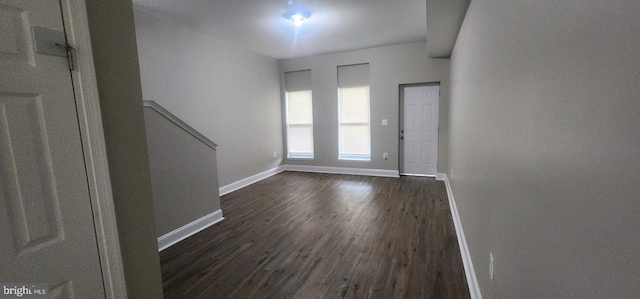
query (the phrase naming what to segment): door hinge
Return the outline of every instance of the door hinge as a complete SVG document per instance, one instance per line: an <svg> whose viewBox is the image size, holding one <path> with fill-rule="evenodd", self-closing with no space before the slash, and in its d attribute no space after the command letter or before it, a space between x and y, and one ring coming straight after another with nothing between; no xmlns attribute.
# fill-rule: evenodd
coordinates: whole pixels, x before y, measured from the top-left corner
<svg viewBox="0 0 640 299"><path fill-rule="evenodd" d="M54 43L55 48L56 47L62 47L66 49L67 56L68 60L69 69L72 71L76 69L77 62L76 59L76 49L68 44L67 43L63 44L58 43Z"/></svg>

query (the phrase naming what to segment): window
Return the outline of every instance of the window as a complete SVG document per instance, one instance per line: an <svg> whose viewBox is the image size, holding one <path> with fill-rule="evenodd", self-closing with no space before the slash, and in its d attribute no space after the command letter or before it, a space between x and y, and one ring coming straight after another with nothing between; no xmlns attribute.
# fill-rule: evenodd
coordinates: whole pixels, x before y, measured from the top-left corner
<svg viewBox="0 0 640 299"><path fill-rule="evenodd" d="M287 158L293 158L310 159L314 158L313 121L313 110L310 71L301 71L285 73L286 103Z"/></svg>
<svg viewBox="0 0 640 299"><path fill-rule="evenodd" d="M348 160L357 160L370 161L370 109L369 86L361 87L345 87L339 89L339 113L340 117L339 140L339 159Z"/></svg>
<svg viewBox="0 0 640 299"><path fill-rule="evenodd" d="M287 126L288 158L314 158L313 135L313 123L312 100L312 91L305 91L287 92Z"/></svg>
<svg viewBox="0 0 640 299"><path fill-rule="evenodd" d="M367 161L371 160L370 108L370 91L368 83L368 64L344 66L338 67L338 86L339 140L339 159L344 160Z"/></svg>

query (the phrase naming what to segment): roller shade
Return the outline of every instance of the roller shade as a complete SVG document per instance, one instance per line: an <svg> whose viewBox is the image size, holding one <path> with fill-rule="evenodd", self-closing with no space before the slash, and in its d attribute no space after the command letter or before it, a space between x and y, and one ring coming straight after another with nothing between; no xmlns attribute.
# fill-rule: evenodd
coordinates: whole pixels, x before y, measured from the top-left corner
<svg viewBox="0 0 640 299"><path fill-rule="evenodd" d="M285 72L285 87L286 91L290 92L312 90L311 77L311 70L302 70L304 71Z"/></svg>
<svg viewBox="0 0 640 299"><path fill-rule="evenodd" d="M364 86L369 85L369 63L365 64L361 64L344 66L338 66L338 86L343 87Z"/></svg>

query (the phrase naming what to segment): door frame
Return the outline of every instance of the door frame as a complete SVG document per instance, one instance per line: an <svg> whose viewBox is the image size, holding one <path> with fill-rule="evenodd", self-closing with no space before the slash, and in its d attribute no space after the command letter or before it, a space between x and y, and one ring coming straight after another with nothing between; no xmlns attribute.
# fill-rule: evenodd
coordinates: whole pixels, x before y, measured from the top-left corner
<svg viewBox="0 0 640 299"><path fill-rule="evenodd" d="M86 4L85 0L60 0L65 32L68 44L76 49L75 70L71 71L77 112L80 130L95 231L105 294L106 298L127 298L126 285L113 197L107 158L107 153L101 113L97 82L91 44Z"/></svg>
<svg viewBox="0 0 640 299"><path fill-rule="evenodd" d="M404 92L405 88L414 87L433 86L437 86L441 87L441 81L433 81L431 82L414 83L406 84L399 84L399 94L398 125L398 168L400 175L406 175L404 172L404 143L402 139L403 132L404 128ZM437 134L438 138L438 148L439 146L439 139L440 117L438 117L438 130ZM412 174L412 176L438 177L436 175L419 175ZM438 157L436 157L436 171L438 164ZM438 97L438 105L440 101L440 94Z"/></svg>

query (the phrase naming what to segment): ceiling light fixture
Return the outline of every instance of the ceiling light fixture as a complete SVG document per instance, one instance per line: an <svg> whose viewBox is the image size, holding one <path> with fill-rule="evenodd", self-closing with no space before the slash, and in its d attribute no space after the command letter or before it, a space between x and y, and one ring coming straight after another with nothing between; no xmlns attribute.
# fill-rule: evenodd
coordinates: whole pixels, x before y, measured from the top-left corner
<svg viewBox="0 0 640 299"><path fill-rule="evenodd" d="M310 16L310 14L297 12L299 13L294 13L287 17L287 19L293 22L296 27L300 27L304 21L305 22Z"/></svg>

